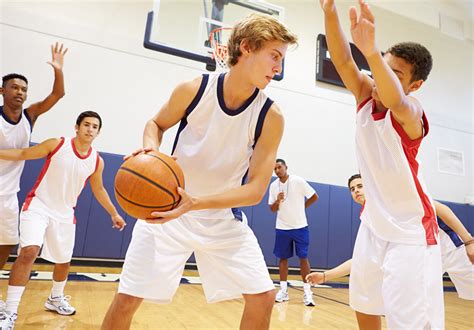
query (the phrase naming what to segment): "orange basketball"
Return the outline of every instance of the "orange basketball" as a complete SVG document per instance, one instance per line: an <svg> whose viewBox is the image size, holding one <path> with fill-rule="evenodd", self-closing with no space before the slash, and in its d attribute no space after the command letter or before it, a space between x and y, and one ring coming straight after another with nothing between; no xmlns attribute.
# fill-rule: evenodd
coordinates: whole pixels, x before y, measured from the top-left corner
<svg viewBox="0 0 474 330"><path fill-rule="evenodd" d="M180 201L180 196L177 190L178 187L184 188L184 176L181 169L174 159L162 153L155 151L139 154L126 160L121 166L118 171L115 178L115 195L118 202L124 211L129 215L138 219L146 219L151 217L150 213L154 211L167 211L172 209L177 206Z"/></svg>

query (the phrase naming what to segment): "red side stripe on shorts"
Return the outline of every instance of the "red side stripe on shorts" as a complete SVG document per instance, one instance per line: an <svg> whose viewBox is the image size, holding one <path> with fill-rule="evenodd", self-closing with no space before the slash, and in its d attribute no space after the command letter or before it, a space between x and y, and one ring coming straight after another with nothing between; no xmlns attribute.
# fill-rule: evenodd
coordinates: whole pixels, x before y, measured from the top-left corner
<svg viewBox="0 0 474 330"><path fill-rule="evenodd" d="M410 139L400 124L395 119L391 112L391 118L392 124L402 141L402 146L406 157L408 161L414 182L424 210L424 215L422 219L422 224L424 228L425 232L426 241L428 245L436 245L437 243L435 235L438 233L438 226L436 220L435 212L428 197L421 186L418 175L419 164L416 159L419 147L423 138L428 132L429 128L427 120L424 113L423 114L422 119L425 135L415 140L410 140Z"/></svg>
<svg viewBox="0 0 474 330"><path fill-rule="evenodd" d="M61 147L64 143L65 140L64 137L60 137L61 140L57 147L47 156L47 159L32 189L28 194L23 205L22 211L24 211L28 210L30 204L35 195L37 189L45 175L48 169L51 162L51 159L53 156Z"/></svg>

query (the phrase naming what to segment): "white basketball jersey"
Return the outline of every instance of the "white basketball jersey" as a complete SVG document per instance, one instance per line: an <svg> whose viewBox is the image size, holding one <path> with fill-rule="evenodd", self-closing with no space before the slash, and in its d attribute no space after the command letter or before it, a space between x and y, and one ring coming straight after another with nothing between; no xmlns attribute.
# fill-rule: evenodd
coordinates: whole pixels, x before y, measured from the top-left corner
<svg viewBox="0 0 474 330"><path fill-rule="evenodd" d="M438 228L434 208L419 170L419 164L417 160L418 149L423 138L428 133L429 125L424 113L422 117L424 136L416 140L411 140L401 126L394 118L390 110L382 113L375 113L375 103L371 98L359 105L356 117L356 152L361 174L364 182L366 201L361 214L361 219L371 230L375 235L384 240L398 243L432 245L437 244L437 238Z"/></svg>
<svg viewBox="0 0 474 330"><path fill-rule="evenodd" d="M0 106L0 149L16 149L29 147L32 127L30 118L24 110L19 120L17 123L11 121L3 112L3 106ZM24 166L24 161L12 161L0 160L0 195L7 195L16 194L20 189L20 179Z"/></svg>
<svg viewBox="0 0 474 330"><path fill-rule="evenodd" d="M98 166L99 162L99 154L91 147L87 155L85 156L80 155L74 144L74 138L61 138L61 141L56 149L48 155L46 162L33 188L29 193L23 206L23 211L30 209L41 209L45 211L53 218L62 222L75 222L74 214L74 210L77 200L89 177L94 173Z"/></svg>
<svg viewBox="0 0 474 330"><path fill-rule="evenodd" d="M177 156L177 160L185 175L185 190L193 196L202 196L218 194L242 185L245 181L254 147L260 135L266 114L273 102L264 93L257 89L239 109L231 110L227 108L224 101L223 88L225 74L215 74L211 75L204 75L198 92L186 111L186 115L181 121L175 140L173 148L173 155ZM242 220L240 209L209 209L189 212L188 216L216 219L237 219Z"/></svg>

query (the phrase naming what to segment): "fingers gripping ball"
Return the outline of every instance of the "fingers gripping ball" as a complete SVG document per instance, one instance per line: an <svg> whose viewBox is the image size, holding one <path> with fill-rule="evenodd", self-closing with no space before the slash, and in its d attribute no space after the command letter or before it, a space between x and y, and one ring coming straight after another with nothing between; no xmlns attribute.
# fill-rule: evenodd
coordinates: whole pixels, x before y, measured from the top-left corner
<svg viewBox="0 0 474 330"><path fill-rule="evenodd" d="M129 215L138 219L145 219L150 218L150 213L154 211L167 211L172 209L178 205L180 201L180 196L177 190L178 186L184 189L184 175L181 169L174 159L166 155L156 151L152 151L145 153L139 154L126 160L119 169L115 178L115 195L118 202L124 211Z"/></svg>

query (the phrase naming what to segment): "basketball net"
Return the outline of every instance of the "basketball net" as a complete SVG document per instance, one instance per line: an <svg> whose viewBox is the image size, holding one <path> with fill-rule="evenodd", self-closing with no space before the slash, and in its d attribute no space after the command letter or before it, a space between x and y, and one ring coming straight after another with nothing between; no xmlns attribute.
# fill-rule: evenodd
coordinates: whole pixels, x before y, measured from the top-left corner
<svg viewBox="0 0 474 330"><path fill-rule="evenodd" d="M213 58L216 63L216 69L219 71L228 71L229 69L227 62L229 55L228 51L227 42L230 36L232 29L230 28L225 28L221 27L215 29L210 32L209 37L210 44L213 51Z"/></svg>

